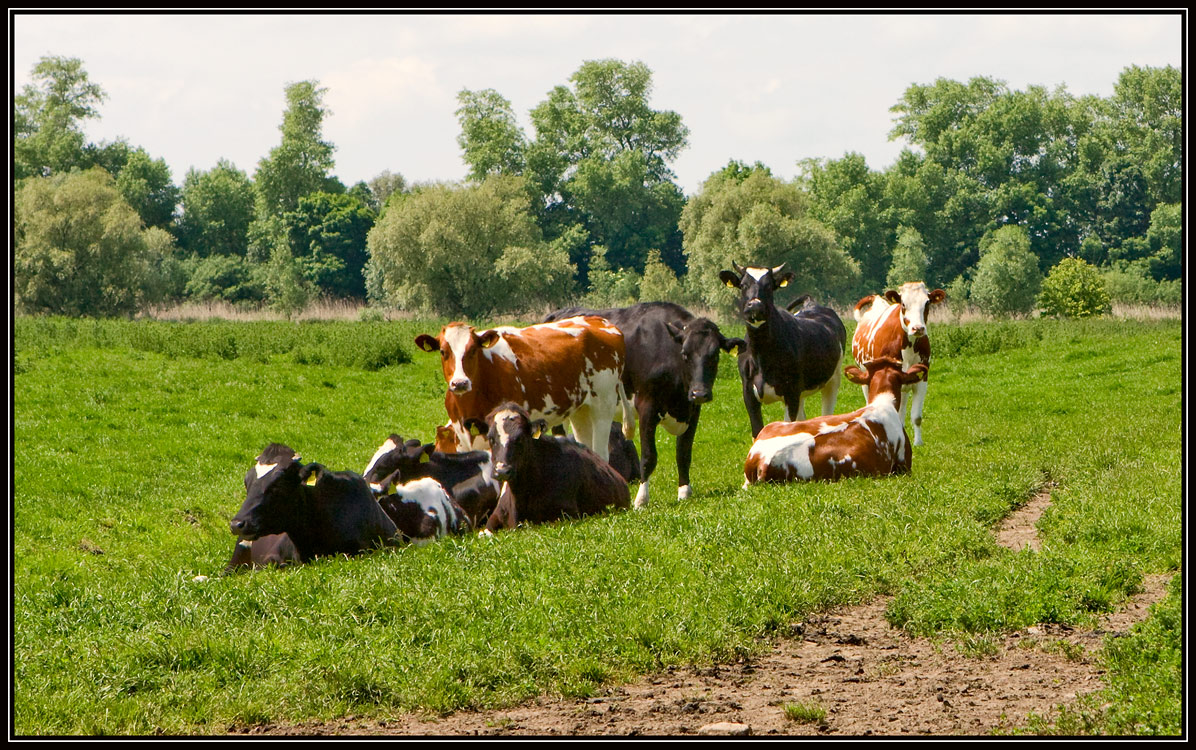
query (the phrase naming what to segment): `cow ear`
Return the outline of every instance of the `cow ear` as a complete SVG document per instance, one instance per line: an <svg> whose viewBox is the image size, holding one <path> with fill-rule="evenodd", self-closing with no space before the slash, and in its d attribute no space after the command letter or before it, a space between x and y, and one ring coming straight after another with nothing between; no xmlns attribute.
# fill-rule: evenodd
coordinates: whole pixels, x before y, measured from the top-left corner
<svg viewBox="0 0 1196 750"><path fill-rule="evenodd" d="M737 353L741 353L746 348L747 344L745 340L737 337L725 338L721 346L723 350L729 353L734 349Z"/></svg>
<svg viewBox="0 0 1196 750"><path fill-rule="evenodd" d="M546 420L542 419L536 419L532 423L533 438L539 438L548 430Z"/></svg>
<svg viewBox="0 0 1196 750"><path fill-rule="evenodd" d="M795 274L791 271L787 271L777 276L777 288L786 288L795 278Z"/></svg>
<svg viewBox="0 0 1196 750"><path fill-rule="evenodd" d="M420 451L419 457L418 459L419 463L426 463L430 462L430 454L435 445L430 444L430 445L424 447L424 449Z"/></svg>
<svg viewBox="0 0 1196 750"><path fill-rule="evenodd" d="M728 287L737 289L740 285L740 276L731 271L724 270L719 273L720 280Z"/></svg>
<svg viewBox="0 0 1196 750"><path fill-rule="evenodd" d="M929 297L929 301L932 303L942 303L946 298L946 291L940 288L930 292Z"/></svg>
<svg viewBox="0 0 1196 750"><path fill-rule="evenodd" d="M491 348L500 338L500 333L496 330L492 329L486 331L479 335L480 345L484 348Z"/></svg>
<svg viewBox="0 0 1196 750"><path fill-rule="evenodd" d="M320 475L322 475L325 469L321 464L315 463L311 463L303 466L299 469L299 478L301 482L312 487L318 482Z"/></svg>
<svg viewBox="0 0 1196 750"><path fill-rule="evenodd" d="M855 366L849 366L844 369L844 374L850 381L859 385L866 385L869 381L867 373Z"/></svg>
<svg viewBox="0 0 1196 750"><path fill-rule="evenodd" d="M675 341L679 344L681 344L683 340L683 328L679 327L672 323L666 321L665 326L667 331L673 339Z"/></svg>
<svg viewBox="0 0 1196 750"><path fill-rule="evenodd" d="M440 350L440 343L438 338L427 334L421 334L415 338L415 343L417 347L426 352L433 352Z"/></svg>
<svg viewBox="0 0 1196 750"><path fill-rule="evenodd" d="M919 363L912 366L902 374L902 383L909 384L927 379L928 369L925 364Z"/></svg>
<svg viewBox="0 0 1196 750"><path fill-rule="evenodd" d="M898 291L890 289L890 290L885 291L884 296L886 300L893 304L900 304L901 300L900 294Z"/></svg>

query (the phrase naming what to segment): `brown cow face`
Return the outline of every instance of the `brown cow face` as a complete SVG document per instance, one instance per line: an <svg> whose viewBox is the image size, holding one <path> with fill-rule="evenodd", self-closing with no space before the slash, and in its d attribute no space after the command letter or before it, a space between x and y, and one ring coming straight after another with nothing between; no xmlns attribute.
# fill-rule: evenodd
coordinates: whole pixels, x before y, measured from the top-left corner
<svg viewBox="0 0 1196 750"><path fill-rule="evenodd" d="M844 371L845 376L852 382L867 387L868 403L871 404L880 394L888 394L894 397L894 407L900 412L903 386L914 383L926 377L927 367L923 364L915 364L906 371L901 371L901 361L883 356L866 364L867 372L855 366L849 366Z"/></svg>
<svg viewBox="0 0 1196 750"><path fill-rule="evenodd" d="M929 291L923 282L909 282L902 285L899 290L889 290L885 292L885 299L891 303L901 305L901 324L903 329L912 340L926 335L926 322L930 305L940 303L945 299L945 291L941 289Z"/></svg>
<svg viewBox="0 0 1196 750"><path fill-rule="evenodd" d="M439 351L442 358L442 369L450 392L459 395L467 394L473 387L473 377L477 371L476 361L482 350L491 347L501 339L499 332L491 329L478 334L473 327L462 323L453 323L443 328L439 336L435 338L427 334L419 335L415 341L416 345L424 351Z"/></svg>

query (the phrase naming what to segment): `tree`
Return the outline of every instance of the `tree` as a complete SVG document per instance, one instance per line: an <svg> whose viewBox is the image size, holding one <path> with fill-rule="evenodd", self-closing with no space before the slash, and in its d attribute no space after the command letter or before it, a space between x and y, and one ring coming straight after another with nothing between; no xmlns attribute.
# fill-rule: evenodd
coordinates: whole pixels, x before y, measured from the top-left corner
<svg viewBox="0 0 1196 750"><path fill-rule="evenodd" d="M364 298L366 290L363 272L368 256L366 248L368 234L374 223L375 217L372 211L357 198L347 194L334 194L318 192L300 198L298 207L284 216L289 236L289 243L305 278L322 293L329 296Z"/></svg>
<svg viewBox="0 0 1196 750"><path fill-rule="evenodd" d="M89 165L85 153L81 121L99 116L97 106L107 97L101 87L91 82L80 59L45 55L31 72L34 83L26 85L13 101L13 159L14 179L19 180L32 176L46 176Z"/></svg>
<svg viewBox="0 0 1196 750"><path fill-rule="evenodd" d="M368 185L373 196L372 209L377 215L382 213L392 195L401 195L410 189L405 178L400 174L392 174L389 170L385 170L369 181Z"/></svg>
<svg viewBox="0 0 1196 750"><path fill-rule="evenodd" d="M494 313L534 308L541 303L562 298L570 289L574 269L560 244L545 243L528 206L524 180L508 176L491 176L476 185L432 185L393 201L368 235L367 285L374 300L442 315L478 317Z"/></svg>
<svg viewBox="0 0 1196 750"><path fill-rule="evenodd" d="M180 189L173 184L170 169L164 159L152 159L143 148L130 148L124 164L115 174L117 187L128 202L138 213L146 227L172 228L176 209L180 200Z"/></svg>
<svg viewBox="0 0 1196 750"><path fill-rule="evenodd" d="M468 179L479 181L490 175L502 174L517 175L522 173L525 163L526 138L517 123L510 102L491 88L480 91L461 90L457 98L460 105L455 113L462 128L457 140L464 153L465 162L470 166Z"/></svg>
<svg viewBox="0 0 1196 750"><path fill-rule="evenodd" d="M1043 282L1037 304L1045 314L1050 315L1080 318L1106 314L1111 311L1110 298L1106 282L1097 268L1078 258L1065 258L1053 267Z"/></svg>
<svg viewBox="0 0 1196 750"><path fill-rule="evenodd" d="M745 265L774 267L784 262L798 276L791 288L795 294L812 293L823 299L845 294L857 282L860 266L837 245L833 232L810 216L808 196L796 186L776 179L766 169L747 170L725 169L712 175L684 208L680 222L688 264L687 285L692 292L710 305L727 306L731 300L729 292L718 280L719 271L730 268L732 261Z"/></svg>
<svg viewBox="0 0 1196 750"><path fill-rule="evenodd" d="M645 302L656 301L681 302L683 295L682 287L676 275L661 260L659 251L651 250L648 254L640 284L639 301Z"/></svg>
<svg viewBox="0 0 1196 750"><path fill-rule="evenodd" d="M21 184L15 199L13 282L18 307L27 312L72 315L109 316L131 314L153 298L157 260L152 257L137 213L124 201L111 175L101 168L58 174L49 177L28 179Z"/></svg>
<svg viewBox="0 0 1196 750"><path fill-rule="evenodd" d="M983 312L998 316L1027 314L1033 309L1042 281L1037 259L1030 250L1029 238L1023 228L1015 226L1004 226L986 234L980 244L980 257L970 289L970 298Z"/></svg>
<svg viewBox="0 0 1196 750"><path fill-rule="evenodd" d="M916 229L902 226L898 228L896 246L892 254L892 263L884 283L887 289L898 289L902 284L912 281L922 281L926 278L927 260L921 235Z"/></svg>
<svg viewBox="0 0 1196 750"><path fill-rule="evenodd" d="M322 123L327 111L321 104L327 89L319 86L316 81L302 81L286 86L287 105L280 128L282 135L282 142L259 162L254 181L259 201L258 215L281 215L296 208L301 197L314 192L329 190L336 179L330 176L334 165L333 155L334 146L322 139Z"/></svg>
<svg viewBox="0 0 1196 750"><path fill-rule="evenodd" d="M214 168L204 173L192 168L186 175L181 192L182 213L178 223L179 242L184 250L201 258L219 255L244 257L247 253L249 229L254 209L254 195L253 186L247 175L225 159L220 159Z"/></svg>

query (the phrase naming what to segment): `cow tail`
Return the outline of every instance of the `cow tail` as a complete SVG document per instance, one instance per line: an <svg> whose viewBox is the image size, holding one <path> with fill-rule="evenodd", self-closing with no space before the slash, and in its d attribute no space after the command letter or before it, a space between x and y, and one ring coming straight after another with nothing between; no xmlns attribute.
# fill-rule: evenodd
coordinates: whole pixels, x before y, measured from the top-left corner
<svg viewBox="0 0 1196 750"><path fill-rule="evenodd" d="M622 431L625 438L629 440L633 440L636 430L636 412L633 405L625 392L621 378L617 386L617 394L620 404L622 412Z"/></svg>

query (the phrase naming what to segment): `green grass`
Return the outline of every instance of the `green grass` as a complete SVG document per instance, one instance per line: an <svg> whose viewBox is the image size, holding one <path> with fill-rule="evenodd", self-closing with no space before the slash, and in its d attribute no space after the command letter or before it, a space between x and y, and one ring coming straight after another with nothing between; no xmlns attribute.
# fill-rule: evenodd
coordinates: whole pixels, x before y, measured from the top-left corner
<svg viewBox="0 0 1196 750"><path fill-rule="evenodd" d="M816 705L800 703L786 703L783 707L784 714L787 719L799 723L821 723L825 721L826 713L825 708Z"/></svg>
<svg viewBox="0 0 1196 750"><path fill-rule="evenodd" d="M13 730L17 735L224 733L230 726L507 705L544 692L575 697L661 667L737 658L811 613L885 593L896 595L887 617L912 633L988 635L1042 621L1082 625L1119 604L1148 573L1178 570L1181 558L1181 323L1111 321L938 325L922 445L907 477L742 489L742 462L751 441L733 358L725 357L695 445L692 499L678 503L672 438L659 432L661 454L649 509L510 532L491 539L464 537L287 569L220 577L234 542L226 524L244 499L243 473L267 442L285 442L311 461L360 471L389 432L429 440L444 417L440 361L410 344L416 333L437 331L441 323L173 323L20 319L15 322L13 562ZM1048 482L1054 482L1052 506L1040 522L1043 551L1014 553L996 545L991 527ZM1146 721L1128 698L1120 725L1177 734L1178 718ZM862 405L861 389L845 384L838 399L841 413ZM360 353L380 339L395 355L383 362ZM1151 672L1152 666L1126 662L1110 671Z"/></svg>

